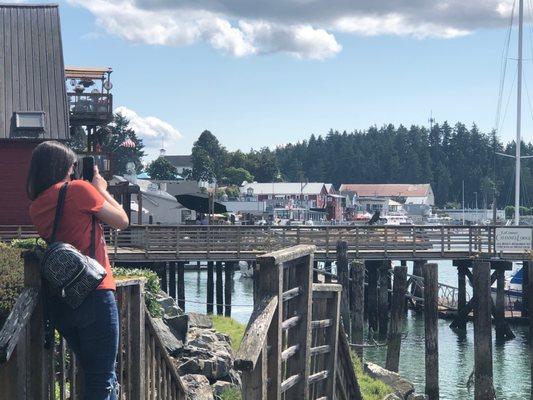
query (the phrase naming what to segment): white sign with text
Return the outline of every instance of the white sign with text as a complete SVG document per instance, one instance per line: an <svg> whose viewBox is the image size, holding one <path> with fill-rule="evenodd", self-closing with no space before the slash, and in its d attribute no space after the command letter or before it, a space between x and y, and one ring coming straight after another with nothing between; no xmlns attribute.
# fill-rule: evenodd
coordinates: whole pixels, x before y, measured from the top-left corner
<svg viewBox="0 0 533 400"><path fill-rule="evenodd" d="M496 230L496 239L495 237L496 252L525 252L532 249L532 228L512 227L498 227Z"/></svg>

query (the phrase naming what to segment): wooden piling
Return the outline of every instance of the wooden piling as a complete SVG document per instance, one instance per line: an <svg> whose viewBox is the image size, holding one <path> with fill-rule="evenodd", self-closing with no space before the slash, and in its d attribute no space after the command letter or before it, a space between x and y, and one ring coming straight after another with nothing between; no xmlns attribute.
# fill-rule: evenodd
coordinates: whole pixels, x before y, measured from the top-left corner
<svg viewBox="0 0 533 400"><path fill-rule="evenodd" d="M313 283L318 283L318 265L318 261L314 261L313 264Z"/></svg>
<svg viewBox="0 0 533 400"><path fill-rule="evenodd" d="M331 283L332 278L331 273L332 272L331 265L331 261L326 261L325 264L325 275L324 282L327 283Z"/></svg>
<svg viewBox="0 0 533 400"><path fill-rule="evenodd" d="M349 291L349 277L347 253L347 243L343 241L339 241L337 244L336 251L337 256L336 260L337 272L337 281L342 287L340 309L341 320L344 327L345 332L350 332L350 314Z"/></svg>
<svg viewBox="0 0 533 400"><path fill-rule="evenodd" d="M530 373L531 378L530 387L530 398L533 399L533 357L530 355L533 355L533 313L528 313L529 317L529 343L530 365L530 369L531 369ZM528 268L528 285L527 289L528 297L528 304L533 304L533 268Z"/></svg>
<svg viewBox="0 0 533 400"><path fill-rule="evenodd" d="M425 392L429 400L439 400L439 390L438 339L438 264L425 264L423 269L424 281L424 307L425 329Z"/></svg>
<svg viewBox="0 0 533 400"><path fill-rule="evenodd" d="M505 317L505 292L504 294L505 286L505 269L499 266L500 265L495 265L496 272L497 276L497 287L495 309L495 325L496 339L500 341L505 340L506 336Z"/></svg>
<svg viewBox="0 0 533 400"><path fill-rule="evenodd" d="M224 311L223 302L224 302L223 295L223 272L222 268L223 268L222 262L218 261L216 263L216 305L217 315L223 315Z"/></svg>
<svg viewBox="0 0 533 400"><path fill-rule="evenodd" d="M389 334L386 361L386 369L391 371L398 372L399 366L402 330L404 317L404 309L405 303L404 301L407 283L407 266L396 266L394 269L393 291L391 309L391 324Z"/></svg>
<svg viewBox="0 0 533 400"><path fill-rule="evenodd" d="M379 262L373 261L365 261L365 264L367 272L368 284L366 292L367 294L367 310L368 316L369 336L372 332L370 331L377 332L378 328L378 287L377 289L378 281L378 272Z"/></svg>
<svg viewBox="0 0 533 400"><path fill-rule="evenodd" d="M474 331L475 391L475 400L489 400L494 399L493 376L492 354L491 309L491 278L490 263L486 262L478 262L474 265L473 272L473 278L474 294L476 297L476 301L474 305Z"/></svg>
<svg viewBox="0 0 533 400"><path fill-rule="evenodd" d="M213 261L208 261L207 264L207 314L213 314L214 293Z"/></svg>
<svg viewBox="0 0 533 400"><path fill-rule="evenodd" d="M185 291L184 272L185 262L178 262L177 265L177 296L178 300L177 302L179 307L184 311L185 311Z"/></svg>
<svg viewBox="0 0 533 400"><path fill-rule="evenodd" d="M390 261L382 261L379 270L378 306L378 336L380 340L385 340L388 334L389 312L389 290L391 277L390 274L390 267L391 265Z"/></svg>
<svg viewBox="0 0 533 400"><path fill-rule="evenodd" d="M529 317L529 294L528 296L529 288L529 261L523 261L523 266L522 273L523 271L522 294L522 306L521 317Z"/></svg>
<svg viewBox="0 0 533 400"><path fill-rule="evenodd" d="M160 272L160 283L162 290L168 294L168 280L167 276L168 270L168 264L167 262L163 262L159 264Z"/></svg>
<svg viewBox="0 0 533 400"><path fill-rule="evenodd" d="M227 317L231 317L232 285L233 278L234 262L225 262L224 271L225 275L224 290L224 301L225 305L224 310L224 315Z"/></svg>
<svg viewBox="0 0 533 400"><path fill-rule="evenodd" d="M457 312L463 309L466 305L466 271L465 273L466 266L458 266L458 295ZM460 320L457 324L457 329L462 330L466 330L466 320Z"/></svg>
<svg viewBox="0 0 533 400"><path fill-rule="evenodd" d="M350 300L351 322L351 342L353 343L363 345L364 315L364 280L365 270L364 263L360 261L355 261L351 263L350 276L351 280L350 285ZM357 347L356 351L361 360L362 359L363 353L363 347Z"/></svg>
<svg viewBox="0 0 533 400"><path fill-rule="evenodd" d="M176 299L176 263L174 262L170 262L168 263L169 275L169 291L168 295L174 299Z"/></svg>

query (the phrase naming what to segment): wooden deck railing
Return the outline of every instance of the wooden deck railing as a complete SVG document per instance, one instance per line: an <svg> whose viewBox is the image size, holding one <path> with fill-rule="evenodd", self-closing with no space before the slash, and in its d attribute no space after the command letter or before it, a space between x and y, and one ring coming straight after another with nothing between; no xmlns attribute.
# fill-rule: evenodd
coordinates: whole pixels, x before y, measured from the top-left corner
<svg viewBox="0 0 533 400"><path fill-rule="evenodd" d="M317 254L334 260L337 241L347 241L348 252L356 258L364 258L364 253L379 252L385 256L403 254L407 257L443 258L460 255L467 257L480 254L491 256L495 255L495 226L379 226L357 225L319 226L247 226L215 225L210 226L188 225L133 225L126 230L118 231L106 229L106 237L112 258L130 251L138 255L144 254L147 258L155 254L179 257L186 256L199 252L203 254L231 252L235 256L264 253L300 244L311 244L316 246ZM25 238L38 236L31 226L0 226L0 241L9 241L15 238Z"/></svg>
<svg viewBox="0 0 533 400"><path fill-rule="evenodd" d="M243 399L361 399L346 343L343 354L339 351L339 340L345 334L340 332L339 315L341 286L333 284L312 284L313 261L315 246L301 245L260 256L254 274L254 310L235 360L235 367L243 372Z"/></svg>
<svg viewBox="0 0 533 400"><path fill-rule="evenodd" d="M52 348L48 350L43 347L44 333L40 284L37 255L28 251L25 255L25 288L17 300L0 333L0 400L26 399L45 400L80 400L83 386L81 368L75 355L68 347L64 339L56 334ZM144 302L144 281L139 279L118 280L116 294L120 319L120 331L118 361L116 371L120 386L122 400L156 399L171 400L185 399L186 391L164 347L154 329L152 320L146 309Z"/></svg>

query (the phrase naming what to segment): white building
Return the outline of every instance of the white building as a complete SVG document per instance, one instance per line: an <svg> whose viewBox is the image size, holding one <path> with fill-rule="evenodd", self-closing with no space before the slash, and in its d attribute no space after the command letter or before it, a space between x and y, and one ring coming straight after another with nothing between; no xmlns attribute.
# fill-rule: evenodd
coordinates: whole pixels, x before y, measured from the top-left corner
<svg viewBox="0 0 533 400"><path fill-rule="evenodd" d="M412 204L415 205L425 205L431 207L435 205L435 199L433 191L430 184L341 184L339 192L350 196L355 204L359 198L385 198L392 199L406 205Z"/></svg>

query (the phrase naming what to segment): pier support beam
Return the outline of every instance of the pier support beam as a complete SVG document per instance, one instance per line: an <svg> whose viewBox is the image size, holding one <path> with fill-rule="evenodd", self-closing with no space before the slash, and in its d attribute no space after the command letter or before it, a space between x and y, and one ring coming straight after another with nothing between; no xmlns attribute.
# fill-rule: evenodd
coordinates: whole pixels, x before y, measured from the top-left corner
<svg viewBox="0 0 533 400"><path fill-rule="evenodd" d="M479 262L474 265L473 278L474 293L476 300L474 307L474 332L475 374L475 400L489 400L494 399L492 355L491 296L491 283L490 264L487 262Z"/></svg>
<svg viewBox="0 0 533 400"><path fill-rule="evenodd" d="M168 278L167 280L168 263L166 262L161 262L163 263L159 263L159 266L158 271L159 269L160 284L163 291L168 294L169 290L168 289Z"/></svg>
<svg viewBox="0 0 533 400"><path fill-rule="evenodd" d="M403 322L404 318L405 296L407 280L407 266L396 266L394 269L393 291L391 309L391 322L386 359L386 369L391 371L398 372L400 357L401 339Z"/></svg>
<svg viewBox="0 0 533 400"><path fill-rule="evenodd" d="M457 312L457 316L461 310L465 309L467 303L466 298L466 278L468 273L470 273L469 269L472 265L472 262L469 260L454 260L453 265L457 267L458 277L458 293ZM456 329L464 331L466 330L466 319L457 320L455 327Z"/></svg>
<svg viewBox="0 0 533 400"><path fill-rule="evenodd" d="M521 317L529 317L529 294L528 296L529 290L529 267L530 261L523 261L523 267L522 271L523 273L522 278L523 276L522 289L522 306Z"/></svg>
<svg viewBox="0 0 533 400"><path fill-rule="evenodd" d="M495 270L497 286L496 297L496 301L494 305L492 298L490 299L492 307L492 313L494 317L496 329L496 340L501 341L511 339L515 337L505 319L505 270L512 270L512 263L503 261L492 261L490 264L491 268Z"/></svg>
<svg viewBox="0 0 533 400"><path fill-rule="evenodd" d="M318 279L318 261L313 261L313 283L317 283L319 282Z"/></svg>
<svg viewBox="0 0 533 400"><path fill-rule="evenodd" d="M390 261L382 261L379 270L379 280L378 303L378 336L380 340L385 340L388 334L389 312L389 289L391 280L390 271L391 265Z"/></svg>
<svg viewBox="0 0 533 400"><path fill-rule="evenodd" d="M224 310L224 315L227 317L231 317L232 290L233 274L234 274L235 262L226 262L224 270L225 275L224 290L224 301L225 305Z"/></svg>
<svg viewBox="0 0 533 400"><path fill-rule="evenodd" d="M222 262L218 261L216 263L216 307L217 315L223 315L224 309L223 305L224 301L223 294L223 266Z"/></svg>
<svg viewBox="0 0 533 400"><path fill-rule="evenodd" d="M531 357L533 353L533 313L529 313L529 347L530 355L531 381L530 387L531 393L530 397L533 399L533 357ZM533 267L528 269L528 304L533 304Z"/></svg>
<svg viewBox="0 0 533 400"><path fill-rule="evenodd" d="M168 263L169 275L169 291L168 295L174 299L176 299L177 295L176 294L176 262L170 262Z"/></svg>
<svg viewBox="0 0 533 400"><path fill-rule="evenodd" d="M413 263L413 271L412 275L416 277L423 277L424 266L427 262L427 260L414 260ZM424 296L422 288L413 281L411 288L411 295L419 298L423 298ZM415 310L418 311L422 311L422 307L418 304L416 300L413 301L416 305Z"/></svg>
<svg viewBox="0 0 533 400"><path fill-rule="evenodd" d="M365 270L364 263L356 260L351 264L350 273L351 282L350 283L351 335L351 342L357 344L363 344L364 316L364 280ZM361 360L362 359L363 353L363 347L357 347L356 351Z"/></svg>
<svg viewBox="0 0 533 400"><path fill-rule="evenodd" d="M369 336L373 332L377 332L378 328L378 280L380 261L365 261L365 265L367 272L368 284L366 292L367 294L367 310L368 316Z"/></svg>
<svg viewBox="0 0 533 400"><path fill-rule="evenodd" d="M429 400L439 400L439 367L438 360L439 356L438 345L438 264L426 264L423 269L424 281L424 309L425 331L425 392Z"/></svg>
<svg viewBox="0 0 533 400"><path fill-rule="evenodd" d="M350 313L349 290L350 285L349 278L347 251L347 243L344 241L338 241L336 248L336 259L337 279L337 283L342 286L340 309L341 320L344 326L345 332L350 332Z"/></svg>
<svg viewBox="0 0 533 400"><path fill-rule="evenodd" d="M178 307L180 307L184 312L185 310L185 287L184 276L185 262L178 262L177 265L177 294L178 302L177 300Z"/></svg>
<svg viewBox="0 0 533 400"><path fill-rule="evenodd" d="M332 276L331 275L332 270L331 265L331 261L325 261L325 277L324 279L325 283L331 283Z"/></svg>
<svg viewBox="0 0 533 400"><path fill-rule="evenodd" d="M214 292L213 261L208 261L207 264L207 305L206 310L207 308L207 314L213 314Z"/></svg>

